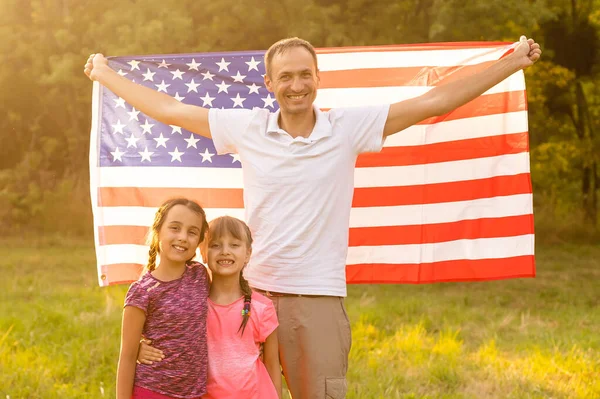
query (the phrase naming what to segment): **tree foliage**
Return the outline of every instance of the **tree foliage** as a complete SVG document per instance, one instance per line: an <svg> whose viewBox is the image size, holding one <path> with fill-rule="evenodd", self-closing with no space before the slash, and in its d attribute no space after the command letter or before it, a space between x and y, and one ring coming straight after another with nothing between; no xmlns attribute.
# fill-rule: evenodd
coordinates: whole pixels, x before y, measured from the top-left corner
<svg viewBox="0 0 600 399"><path fill-rule="evenodd" d="M540 41L545 52L543 61L526 71L529 101L532 165L532 174L537 203L555 215L580 215L591 225L597 225L600 157L600 85L593 83L600 81L600 0L485 0L382 0L375 2L364 0L281 0L276 2L224 0L105 0L101 2L83 2L79 0L0 0L0 62L0 139L0 223L4 226L29 226L39 222L46 231L57 228L45 214L55 215L74 210L89 226L89 199L86 191L90 120L91 85L82 71L84 61L91 52L113 55L263 49L282 37L301 36L319 47L444 41L515 40L523 33Z"/></svg>

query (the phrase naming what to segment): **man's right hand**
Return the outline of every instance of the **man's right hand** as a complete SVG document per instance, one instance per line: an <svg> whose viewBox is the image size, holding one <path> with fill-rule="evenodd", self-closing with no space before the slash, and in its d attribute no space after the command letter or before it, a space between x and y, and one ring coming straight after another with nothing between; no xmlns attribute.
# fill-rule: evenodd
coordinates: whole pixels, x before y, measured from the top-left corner
<svg viewBox="0 0 600 399"><path fill-rule="evenodd" d="M84 67L84 73L93 81L97 80L96 72L104 66L108 66L108 62L106 58L102 54L98 53L99 54L91 54L88 58L86 63Z"/></svg>
<svg viewBox="0 0 600 399"><path fill-rule="evenodd" d="M160 350L151 346L151 341L147 339L141 339L140 342L140 348L139 348L137 361L140 363L150 365L154 362L158 362L165 358L164 353Z"/></svg>

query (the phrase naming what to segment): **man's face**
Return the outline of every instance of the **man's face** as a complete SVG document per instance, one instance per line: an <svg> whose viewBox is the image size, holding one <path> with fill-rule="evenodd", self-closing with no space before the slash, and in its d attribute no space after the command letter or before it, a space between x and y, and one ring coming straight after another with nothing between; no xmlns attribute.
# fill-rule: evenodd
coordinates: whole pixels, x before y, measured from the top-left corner
<svg viewBox="0 0 600 399"><path fill-rule="evenodd" d="M312 105L315 99L319 83L318 72L313 58L310 52L303 47L294 47L284 52L275 55L271 61L270 69L270 73L265 76L265 85L270 92L273 92L282 112L290 114L301 114L309 111L312 112Z"/></svg>

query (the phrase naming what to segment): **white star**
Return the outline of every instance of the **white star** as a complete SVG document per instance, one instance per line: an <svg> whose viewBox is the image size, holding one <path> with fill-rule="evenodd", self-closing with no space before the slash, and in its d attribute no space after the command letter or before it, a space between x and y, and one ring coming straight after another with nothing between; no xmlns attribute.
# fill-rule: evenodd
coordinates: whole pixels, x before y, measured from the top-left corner
<svg viewBox="0 0 600 399"><path fill-rule="evenodd" d="M254 93L259 94L259 92L260 86L259 86L254 83L251 85L247 85L248 89L250 90L249 93L250 94Z"/></svg>
<svg viewBox="0 0 600 399"><path fill-rule="evenodd" d="M176 71L171 71L171 72L173 75L173 80L178 79L183 80L182 77L185 72L180 71L178 68Z"/></svg>
<svg viewBox="0 0 600 399"><path fill-rule="evenodd" d="M205 106L208 104L210 107L214 106L212 104L212 102L215 98L214 97L210 97L209 93L207 92L205 96L200 98L203 100L203 106Z"/></svg>
<svg viewBox="0 0 600 399"><path fill-rule="evenodd" d="M168 65L169 66L172 64L167 64L163 58L162 62L157 64L159 69L160 68L163 67L168 69Z"/></svg>
<svg viewBox="0 0 600 399"><path fill-rule="evenodd" d="M115 102L116 103L115 108L121 107L126 108L125 105L125 100L123 98L119 97L118 99L113 99Z"/></svg>
<svg viewBox="0 0 600 399"><path fill-rule="evenodd" d="M173 97L177 100L181 102L181 101L186 98L184 97L179 96L178 92L175 93L177 94Z"/></svg>
<svg viewBox="0 0 600 399"><path fill-rule="evenodd" d="M165 148L166 148L166 142L170 139L168 138L164 138L162 133L159 134L161 135L157 138L153 138L157 143L156 148L157 146L157 148L161 146Z"/></svg>
<svg viewBox="0 0 600 399"><path fill-rule="evenodd" d="M243 79L247 76L243 75L241 75L239 70L235 76L232 76L234 80L234 82L238 82L243 83Z"/></svg>
<svg viewBox="0 0 600 399"><path fill-rule="evenodd" d="M215 85L219 88L218 93L219 93L223 92L228 93L228 89L231 85L226 84L223 79L222 84L219 84Z"/></svg>
<svg viewBox="0 0 600 399"><path fill-rule="evenodd" d="M150 152L149 153L148 148L146 145L144 152L138 152L142 158L141 161L142 162L145 160L149 160L147 161L151 162L151 157L154 153L155 152Z"/></svg>
<svg viewBox="0 0 600 399"><path fill-rule="evenodd" d="M172 129L172 133L170 134L173 134L177 132L177 133L182 134L182 132L181 127L173 125L169 125Z"/></svg>
<svg viewBox="0 0 600 399"><path fill-rule="evenodd" d="M136 70L134 69L140 70L139 65L140 61L137 61L133 60L126 63L131 66L131 71Z"/></svg>
<svg viewBox="0 0 600 399"><path fill-rule="evenodd" d="M188 143L187 148L188 148L192 147L197 148L196 143L201 140L194 138L194 134L190 134L190 137L186 139L183 139Z"/></svg>
<svg viewBox="0 0 600 399"><path fill-rule="evenodd" d="M187 67L188 65L189 70L194 70L199 71L197 67L201 65L201 63L196 63L194 58L193 60L192 58L192 63L186 63Z"/></svg>
<svg viewBox="0 0 600 399"><path fill-rule="evenodd" d="M116 124L111 125L113 129L113 134L118 133L124 134L123 129L126 125L122 124L121 125L120 119L119 119Z"/></svg>
<svg viewBox="0 0 600 399"><path fill-rule="evenodd" d="M203 159L202 158L202 163L204 163L206 161L212 163L212 156L216 155L214 154L209 152L208 149L209 148L206 148L204 153L199 153L199 155L201 155Z"/></svg>
<svg viewBox="0 0 600 399"><path fill-rule="evenodd" d="M152 134L151 129L154 125L155 124L149 124L147 118L144 124L145 125L140 125L140 128L141 126L143 130L142 134L143 134L147 133Z"/></svg>
<svg viewBox="0 0 600 399"><path fill-rule="evenodd" d="M129 121L134 120L139 121L138 114L139 116L140 111L136 111L135 108L132 108L132 111L127 112L129 115L130 116Z"/></svg>
<svg viewBox="0 0 600 399"><path fill-rule="evenodd" d="M201 73L203 76L203 80L204 80L208 79L212 81L214 79L212 79L215 75L210 73L210 71L206 71L205 73Z"/></svg>
<svg viewBox="0 0 600 399"><path fill-rule="evenodd" d="M118 69L120 70L117 72L120 76L124 76L127 75L127 72L123 72L122 69Z"/></svg>
<svg viewBox="0 0 600 399"><path fill-rule="evenodd" d="M117 161L117 160L122 162L122 160L121 158L124 153L125 155L125 152L120 152L119 148L117 147L115 151L111 152L111 154L113 157L113 162Z"/></svg>
<svg viewBox="0 0 600 399"><path fill-rule="evenodd" d="M193 79L192 79L190 83L185 83L185 84L188 88L188 93L192 91L198 93L197 88L201 84L196 84Z"/></svg>
<svg viewBox="0 0 600 399"><path fill-rule="evenodd" d="M221 62L216 63L219 67L219 72L223 70L228 71L228 65L232 62L225 62L224 58L222 58Z"/></svg>
<svg viewBox="0 0 600 399"><path fill-rule="evenodd" d="M243 103L245 100L245 98L241 98L239 94L240 93L237 93L236 97L231 99L234 103L233 107L240 106L238 107L243 107Z"/></svg>
<svg viewBox="0 0 600 399"><path fill-rule="evenodd" d="M176 146L175 151L171 152L167 152L172 156L171 162L172 162L177 159L180 162L182 162L181 157L184 153L185 152L179 152L177 147Z"/></svg>
<svg viewBox="0 0 600 399"><path fill-rule="evenodd" d="M271 97L270 92L266 98L262 98L263 102L265 103L263 108L269 107L274 108L273 104L275 101L275 99Z"/></svg>
<svg viewBox="0 0 600 399"><path fill-rule="evenodd" d="M227 154L230 155L232 158L232 163L238 162L242 163L241 162L239 154Z"/></svg>
<svg viewBox="0 0 600 399"><path fill-rule="evenodd" d="M137 147L137 144L136 144L139 139L139 138L134 137L133 133L130 134L132 135L128 138L126 138L126 140L128 143L127 148L132 147Z"/></svg>
<svg viewBox="0 0 600 399"><path fill-rule="evenodd" d="M153 77L156 73L155 72L151 72L149 68L148 68L146 73L142 74L144 77L144 81L148 80L153 81Z"/></svg>
<svg viewBox="0 0 600 399"><path fill-rule="evenodd" d="M254 57L252 57L250 62L245 62L249 67L248 71L254 70L258 71L257 65L261 63L261 61L255 61Z"/></svg>
<svg viewBox="0 0 600 399"><path fill-rule="evenodd" d="M156 87L157 85L158 92L164 91L166 94L167 92L166 88L170 86L170 84L165 84L164 80L162 80L161 84L155 85Z"/></svg>

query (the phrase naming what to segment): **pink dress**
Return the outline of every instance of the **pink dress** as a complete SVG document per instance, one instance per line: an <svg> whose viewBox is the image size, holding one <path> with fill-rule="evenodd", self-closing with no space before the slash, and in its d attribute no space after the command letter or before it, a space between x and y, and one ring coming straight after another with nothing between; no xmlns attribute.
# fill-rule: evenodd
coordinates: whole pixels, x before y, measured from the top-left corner
<svg viewBox="0 0 600 399"><path fill-rule="evenodd" d="M206 399L279 399L276 390L264 364L260 359L260 345L278 326L277 316L272 301L258 293L252 293L251 313L243 335L238 330L242 320L241 312L243 308L243 297L228 305L219 305L208 299L207 335L208 351L208 370L207 393L201 398Z"/></svg>

